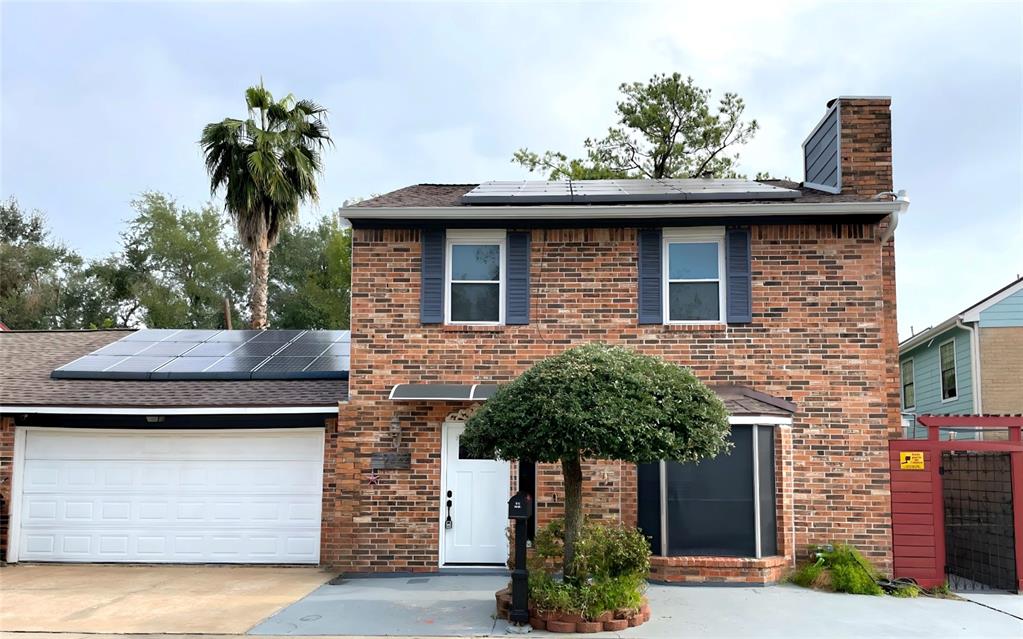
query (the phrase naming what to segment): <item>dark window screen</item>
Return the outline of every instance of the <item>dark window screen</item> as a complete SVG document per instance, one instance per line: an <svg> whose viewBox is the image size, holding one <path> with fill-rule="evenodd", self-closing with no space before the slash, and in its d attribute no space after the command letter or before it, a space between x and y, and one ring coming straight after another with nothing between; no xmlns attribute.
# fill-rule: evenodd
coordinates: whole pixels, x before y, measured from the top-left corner
<svg viewBox="0 0 1023 639"><path fill-rule="evenodd" d="M683 464L672 462L667 463L668 549L669 555L695 555L756 556L753 481L752 426L732 426L732 438L734 447L730 453L696 463Z"/></svg>
<svg viewBox="0 0 1023 639"><path fill-rule="evenodd" d="M776 493L775 482L774 449L774 428L761 426L757 428L758 439L760 512L761 552L762 556L777 555Z"/></svg>
<svg viewBox="0 0 1023 639"><path fill-rule="evenodd" d="M731 438L734 445L731 453L696 463L681 464L672 462L666 463L668 556L702 555L756 557L756 517L754 493L753 426L732 426ZM760 504L761 557L777 554L776 505L773 440L774 428L761 425L757 430ZM660 478L659 463L638 465L638 526L650 540L654 555L661 555L660 499Z"/></svg>
<svg viewBox="0 0 1023 639"><path fill-rule="evenodd" d="M659 463L638 464L638 526L641 531L651 542L651 549L654 555L661 555L660 500L660 478Z"/></svg>

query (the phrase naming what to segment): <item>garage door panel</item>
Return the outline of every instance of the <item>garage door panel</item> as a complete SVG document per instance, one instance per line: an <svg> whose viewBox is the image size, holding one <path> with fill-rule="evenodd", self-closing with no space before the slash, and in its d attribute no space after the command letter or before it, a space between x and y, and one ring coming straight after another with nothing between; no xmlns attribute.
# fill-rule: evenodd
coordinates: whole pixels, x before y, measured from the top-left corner
<svg viewBox="0 0 1023 639"><path fill-rule="evenodd" d="M192 493L221 492L247 494L256 486L266 493L319 492L321 480L320 461L235 461L219 460L161 461L51 460L27 460L25 464L25 478L23 490L25 494L60 492L65 493L77 492L86 493L101 490L107 493L150 493L157 492Z"/></svg>
<svg viewBox="0 0 1023 639"><path fill-rule="evenodd" d="M155 434L151 432L30 431L26 435L26 450L31 449L35 457L24 462L19 559L27 561L86 561L315 563L318 559L320 529L322 458L322 432L232 432L230 436L188 431ZM277 438L284 458L250 460ZM210 443L226 457L212 460L196 447ZM317 452L313 459L293 459L313 449ZM189 458L171 459L172 451ZM133 451L123 445L135 441ZM231 442L230 452L221 444ZM107 441L115 444L104 450Z"/></svg>
<svg viewBox="0 0 1023 639"><path fill-rule="evenodd" d="M278 525L310 525L319 522L321 501L319 494L259 495L172 495L156 498L142 494L129 496L69 495L52 494L48 495L23 495L22 528L35 529L42 527L85 524L94 527L152 525L192 527L199 524L215 525L219 522L249 522L259 526Z"/></svg>
<svg viewBox="0 0 1023 639"><path fill-rule="evenodd" d="M214 531L204 530L181 531L127 530L115 533L98 531L85 534L79 531L58 529L39 534L24 532L21 538L21 561L182 563L186 562L221 563L314 563L318 560L319 528L283 532L271 530Z"/></svg>
<svg viewBox="0 0 1023 639"><path fill-rule="evenodd" d="M321 443L315 438L309 437L308 431L267 431L258 434L251 431L229 433L202 431L145 431L141 437L137 431L105 432L103 438L97 438L94 431L33 431L30 441L26 441L25 460L40 459L147 460L168 459L227 460L285 460L316 461L321 458ZM238 447L238 437L244 437L246 446Z"/></svg>

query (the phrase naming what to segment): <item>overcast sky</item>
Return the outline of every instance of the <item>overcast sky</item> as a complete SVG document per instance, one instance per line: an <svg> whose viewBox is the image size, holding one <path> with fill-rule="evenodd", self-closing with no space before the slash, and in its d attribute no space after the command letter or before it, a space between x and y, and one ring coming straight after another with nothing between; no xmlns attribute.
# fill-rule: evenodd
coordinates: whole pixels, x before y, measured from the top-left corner
<svg viewBox="0 0 1023 639"><path fill-rule="evenodd" d="M1023 269L1023 204L1021 124L1023 20L1020 3L811 3L513 4L237 4L2 3L2 160L0 194L46 212L56 235L88 257L102 256L115 248L132 199L147 188L165 191L190 206L210 199L197 141L204 123L243 114L243 90L261 77L271 91L314 99L328 107L336 149L327 156L320 209L302 212L305 219L336 209L344 200L422 182L467 182L528 176L508 159L521 146L578 153L584 137L599 135L612 123L618 83L645 80L653 73L679 71L718 94L737 91L763 128L742 153L741 170L802 179L800 143L836 95L892 95L896 188L907 189L913 203L897 232L900 335L937 323L1014 279Z"/></svg>

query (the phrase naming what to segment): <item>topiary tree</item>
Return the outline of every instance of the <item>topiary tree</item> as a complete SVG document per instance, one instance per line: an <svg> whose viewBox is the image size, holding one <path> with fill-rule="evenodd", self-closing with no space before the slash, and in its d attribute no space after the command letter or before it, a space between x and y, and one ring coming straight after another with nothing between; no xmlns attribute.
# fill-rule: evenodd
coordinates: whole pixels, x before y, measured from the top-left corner
<svg viewBox="0 0 1023 639"><path fill-rule="evenodd" d="M727 413L721 400L686 368L621 347L593 344L573 348L537 364L510 383L501 387L467 423L461 442L478 454L506 459L520 459L561 464L565 491L564 576L573 577L574 547L582 525L582 462L584 458L646 463L662 460L691 461L713 456L730 448Z"/></svg>

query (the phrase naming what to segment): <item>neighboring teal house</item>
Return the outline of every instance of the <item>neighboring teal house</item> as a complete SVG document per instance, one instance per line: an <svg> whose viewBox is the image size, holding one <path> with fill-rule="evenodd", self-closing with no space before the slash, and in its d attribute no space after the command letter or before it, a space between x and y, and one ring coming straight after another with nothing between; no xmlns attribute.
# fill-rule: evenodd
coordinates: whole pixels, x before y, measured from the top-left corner
<svg viewBox="0 0 1023 639"><path fill-rule="evenodd" d="M911 337L900 344L901 393L904 429L907 437L924 436L924 430L916 426L916 414L1023 414L1023 278L1020 278L958 314L933 327ZM957 430L956 438L972 438L976 433Z"/></svg>

